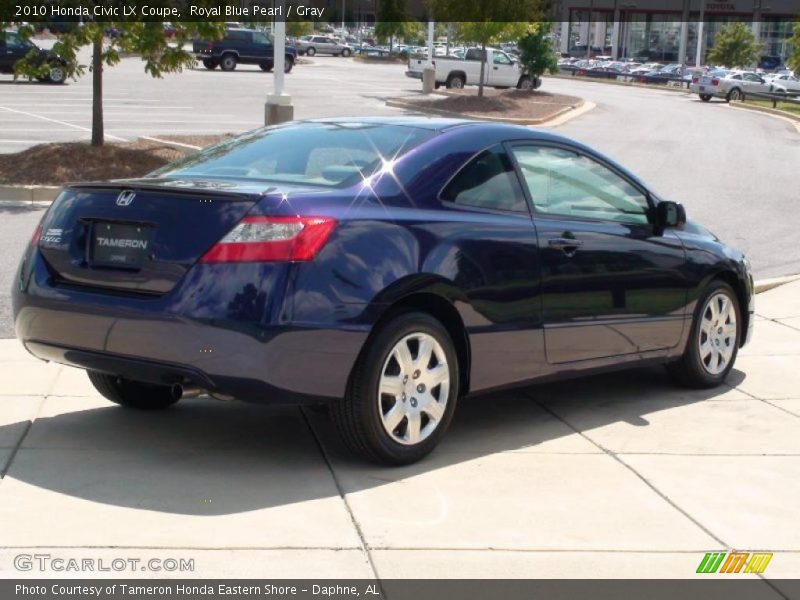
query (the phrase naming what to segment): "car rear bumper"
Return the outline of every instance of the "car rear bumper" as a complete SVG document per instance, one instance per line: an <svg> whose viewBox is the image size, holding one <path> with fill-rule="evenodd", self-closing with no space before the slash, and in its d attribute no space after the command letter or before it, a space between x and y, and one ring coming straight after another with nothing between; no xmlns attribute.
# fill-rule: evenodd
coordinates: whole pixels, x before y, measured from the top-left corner
<svg viewBox="0 0 800 600"><path fill-rule="evenodd" d="M295 325L280 317L286 310L280 298L260 300L259 289L235 284L238 275L231 269L186 278L197 283L197 288L189 283L160 298L135 298L128 295L104 293L51 284L40 263L26 286L16 285L12 295L16 335L31 354L45 360L161 384L192 384L207 390L248 401L278 404L318 401L344 395L350 373L369 332L368 326L335 323ZM250 273L245 278L259 282L259 265L240 266ZM228 281L215 290L208 282L210 278Z"/></svg>

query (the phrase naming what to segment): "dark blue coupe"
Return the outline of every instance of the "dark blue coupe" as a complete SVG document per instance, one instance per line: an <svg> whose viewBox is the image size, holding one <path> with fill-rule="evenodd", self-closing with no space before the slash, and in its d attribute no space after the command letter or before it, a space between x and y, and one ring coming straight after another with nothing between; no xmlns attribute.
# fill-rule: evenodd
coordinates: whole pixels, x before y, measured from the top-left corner
<svg viewBox="0 0 800 600"><path fill-rule="evenodd" d="M202 393L264 403L325 403L346 445L371 460L394 464L411 463L431 451L444 435L460 397L530 381L663 362L679 382L694 387L716 386L726 377L753 327L753 284L747 259L703 228L687 222L682 205L660 199L632 174L589 148L562 137L515 126L446 119L384 118L305 121L257 130L212 147L141 179L69 185L48 210L21 262L13 292L16 333L28 350L39 358L84 368L100 393L117 404L144 409L166 408L185 395Z"/></svg>

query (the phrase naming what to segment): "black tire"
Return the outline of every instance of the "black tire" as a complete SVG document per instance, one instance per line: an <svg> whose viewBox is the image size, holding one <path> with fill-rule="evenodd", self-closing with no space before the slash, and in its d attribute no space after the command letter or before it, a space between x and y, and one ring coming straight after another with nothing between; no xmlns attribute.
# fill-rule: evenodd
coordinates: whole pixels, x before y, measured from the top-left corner
<svg viewBox="0 0 800 600"><path fill-rule="evenodd" d="M446 82L446 87L449 89L463 89L465 83L465 79L462 75L458 74L454 74L449 76Z"/></svg>
<svg viewBox="0 0 800 600"><path fill-rule="evenodd" d="M713 95L707 94L700 94L699 96L702 102L708 102L711 100L712 96Z"/></svg>
<svg viewBox="0 0 800 600"><path fill-rule="evenodd" d="M87 371L88 376L95 389L103 396L110 401L125 407L141 410L158 410L167 408L178 401L179 397L174 394L171 387L144 383L94 371Z"/></svg>
<svg viewBox="0 0 800 600"><path fill-rule="evenodd" d="M263 71L268 72L272 71L274 64L272 63L263 62L259 64L260 69Z"/></svg>
<svg viewBox="0 0 800 600"><path fill-rule="evenodd" d="M346 58L351 56L352 53L350 49L344 49L341 54L341 56Z"/></svg>
<svg viewBox="0 0 800 600"><path fill-rule="evenodd" d="M420 312L404 312L398 314L375 331L368 342L353 370L345 397L331 402L330 411L333 423L345 445L353 452L370 461L390 465L402 465L416 462L432 451L446 432L455 411L459 393L459 367L453 343L447 331L440 322L428 314ZM426 334L432 336L443 350L447 364L449 377L449 387L446 404L440 422L427 437L414 444L404 444L394 440L385 429L380 415L381 398L378 393L379 381L391 352L402 339L411 334Z"/></svg>
<svg viewBox="0 0 800 600"><path fill-rule="evenodd" d="M715 387L721 384L725 379L734 365L738 352L742 323L740 306L735 292L730 285L720 280L713 280L698 299L686 348L680 359L667 365L667 369L674 380L682 386L695 389L705 389ZM708 308L709 299L719 294L724 295L732 304L736 321L736 327L732 342L732 354L724 370L716 374L710 373L707 369L700 352L701 334L701 321ZM710 341L706 335L706 340Z"/></svg>
<svg viewBox="0 0 800 600"><path fill-rule="evenodd" d="M309 47L306 51L307 56L312 57L316 54L316 51L314 47Z"/></svg>
<svg viewBox="0 0 800 600"><path fill-rule="evenodd" d="M218 64L217 62L211 59L204 59L203 58L202 63L205 68L209 70L213 70L217 68Z"/></svg>
<svg viewBox="0 0 800 600"><path fill-rule="evenodd" d="M743 96L742 91L738 88L734 88L730 90L726 98L727 102L743 100Z"/></svg>
<svg viewBox="0 0 800 600"><path fill-rule="evenodd" d="M517 88L523 90L532 90L534 83L530 76L525 75L520 78L518 82Z"/></svg>
<svg viewBox="0 0 800 600"><path fill-rule="evenodd" d="M51 67L46 78L47 81L53 84L62 84L67 80L66 71L63 66L59 65L51 65Z"/></svg>
<svg viewBox="0 0 800 600"><path fill-rule="evenodd" d="M292 71L294 64L294 59L289 56L288 55L285 59L284 68L284 73L289 73Z"/></svg>
<svg viewBox="0 0 800 600"><path fill-rule="evenodd" d="M235 55L230 53L222 56L220 63L220 68L224 71L229 72L235 70L237 65L237 59Z"/></svg>

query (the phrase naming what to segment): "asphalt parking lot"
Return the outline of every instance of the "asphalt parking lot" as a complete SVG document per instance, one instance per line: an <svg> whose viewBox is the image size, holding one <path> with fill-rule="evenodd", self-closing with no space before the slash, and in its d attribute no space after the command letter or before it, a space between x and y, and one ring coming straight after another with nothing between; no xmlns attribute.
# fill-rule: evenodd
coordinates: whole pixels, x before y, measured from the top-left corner
<svg viewBox="0 0 800 600"><path fill-rule="evenodd" d="M165 412L141 413L114 406L97 396L82 371L36 362L13 340L0 341L0 508L0 577L78 576L82 573L17 572L13 557L30 552L68 559L194 559L194 572L153 572L134 569L91 576L308 577L395 577L692 578L706 551L773 552L764 575L764 598L781 598L781 578L796 577L800 564L800 376L795 368L800 355L800 281L760 295L755 343L743 351L727 386L705 392L673 388L659 368L524 389L461 403L449 434L434 454L413 466L398 468L374 467L353 459L343 450L325 417L312 412L197 399L185 400Z"/></svg>

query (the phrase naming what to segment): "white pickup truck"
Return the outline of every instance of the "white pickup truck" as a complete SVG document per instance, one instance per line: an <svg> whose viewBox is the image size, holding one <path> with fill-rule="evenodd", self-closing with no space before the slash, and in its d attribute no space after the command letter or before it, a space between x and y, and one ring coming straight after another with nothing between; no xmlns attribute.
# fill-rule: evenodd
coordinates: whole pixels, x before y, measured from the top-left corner
<svg viewBox="0 0 800 600"><path fill-rule="evenodd" d="M484 85L491 87L502 88L516 87L522 89L536 89L542 84L539 77L531 76L522 69L517 61L501 50L493 48L486 48L487 60L484 70ZM433 63L435 70L435 82L437 88L444 84L447 88L461 89L466 85L479 85L482 54L481 48L469 48L463 59L452 57L435 57ZM409 60L406 76L422 80L423 71L427 65L427 58Z"/></svg>

